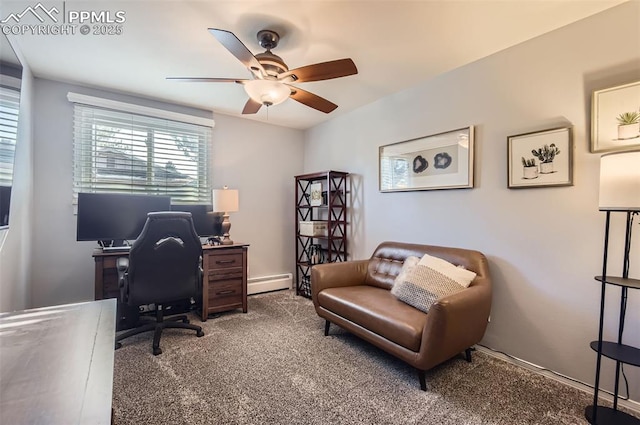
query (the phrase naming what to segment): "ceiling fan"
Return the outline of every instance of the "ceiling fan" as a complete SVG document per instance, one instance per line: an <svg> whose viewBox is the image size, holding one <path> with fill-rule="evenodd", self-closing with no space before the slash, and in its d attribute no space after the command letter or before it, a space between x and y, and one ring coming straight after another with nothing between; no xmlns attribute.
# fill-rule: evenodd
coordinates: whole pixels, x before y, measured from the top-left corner
<svg viewBox="0 0 640 425"><path fill-rule="evenodd" d="M257 33L258 42L266 51L254 56L248 49L231 31L209 28L208 30L218 41L249 69L252 79L188 77L167 77L168 80L192 82L231 82L242 84L249 97L242 114L255 114L263 105L267 107L281 103L290 98L310 107L325 113L329 113L336 109L337 105L319 96L290 84L325 80L357 74L357 69L352 59L342 59L314 64L290 70L284 61L278 56L271 52L278 44L280 37L274 30L262 30Z"/></svg>

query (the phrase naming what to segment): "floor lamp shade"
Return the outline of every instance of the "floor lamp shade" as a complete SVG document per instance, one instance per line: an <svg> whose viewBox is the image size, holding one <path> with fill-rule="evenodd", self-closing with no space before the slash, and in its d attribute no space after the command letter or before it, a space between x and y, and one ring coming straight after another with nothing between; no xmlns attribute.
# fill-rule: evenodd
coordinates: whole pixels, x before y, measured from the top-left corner
<svg viewBox="0 0 640 425"><path fill-rule="evenodd" d="M229 189L225 185L224 189L213 189L212 194L213 212L224 212L222 226L223 237L221 241L221 245L232 245L233 242L230 238L229 233L231 225L228 212L235 212L239 210L239 198L237 190Z"/></svg>
<svg viewBox="0 0 640 425"><path fill-rule="evenodd" d="M600 176L599 209L602 211L640 211L640 150L632 151L619 152L602 155L600 165Z"/></svg>

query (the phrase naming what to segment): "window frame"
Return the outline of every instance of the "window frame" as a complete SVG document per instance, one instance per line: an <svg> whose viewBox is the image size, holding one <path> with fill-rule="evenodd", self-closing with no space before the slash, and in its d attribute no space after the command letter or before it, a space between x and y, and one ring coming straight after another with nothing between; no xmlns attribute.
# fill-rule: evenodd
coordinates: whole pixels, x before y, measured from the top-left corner
<svg viewBox="0 0 640 425"><path fill-rule="evenodd" d="M67 98L74 104L73 177L73 203L77 202L77 192L110 193L129 193L171 196L174 204L202 204L211 202L211 170L212 132L215 122L211 119L68 92ZM104 173L100 176L100 164L115 164L119 160L121 165L129 163L129 168L122 167L120 174L116 165L110 171L114 174ZM100 154L108 153L109 142L123 146L113 148L113 155L101 161ZM189 189L178 180L183 175L193 188ZM188 151L194 152L194 157L189 159ZM143 169L144 176L134 176ZM164 162L164 166L159 165L160 157ZM102 143L102 152L97 150ZM112 131L116 134L105 134Z"/></svg>

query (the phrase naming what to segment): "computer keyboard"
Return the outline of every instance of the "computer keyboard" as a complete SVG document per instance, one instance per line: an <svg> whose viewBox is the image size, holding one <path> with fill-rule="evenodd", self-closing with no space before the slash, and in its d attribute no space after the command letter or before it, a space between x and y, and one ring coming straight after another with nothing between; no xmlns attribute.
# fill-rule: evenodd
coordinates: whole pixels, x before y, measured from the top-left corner
<svg viewBox="0 0 640 425"><path fill-rule="evenodd" d="M131 246L113 246L111 247L104 247L102 248L103 252L126 252L130 251Z"/></svg>

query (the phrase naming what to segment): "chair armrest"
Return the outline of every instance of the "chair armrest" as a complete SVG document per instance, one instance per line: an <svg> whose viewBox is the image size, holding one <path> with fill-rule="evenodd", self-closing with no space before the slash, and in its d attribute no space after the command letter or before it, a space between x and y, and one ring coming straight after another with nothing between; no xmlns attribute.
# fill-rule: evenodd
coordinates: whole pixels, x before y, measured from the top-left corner
<svg viewBox="0 0 640 425"><path fill-rule="evenodd" d="M197 285L197 293L202 296L202 291L204 283L204 271L202 266L202 262L198 267L198 272Z"/></svg>
<svg viewBox="0 0 640 425"><path fill-rule="evenodd" d="M118 276L118 284L121 289L124 285L125 276L129 266L129 259L126 257L119 257L116 261L117 272Z"/></svg>
<svg viewBox="0 0 640 425"><path fill-rule="evenodd" d="M312 299L316 305L317 294L324 289L332 287L340 287L360 285L364 283L367 271L369 260L360 260L356 261L351 261L334 263L330 263L314 265L311 269L311 285Z"/></svg>
<svg viewBox="0 0 640 425"><path fill-rule="evenodd" d="M419 360L424 369L428 369L479 342L482 338L486 329L491 307L491 285L487 278L483 278L486 282L475 285L441 299L431 306L423 333Z"/></svg>
<svg viewBox="0 0 640 425"><path fill-rule="evenodd" d="M118 277L118 285L120 293L120 301L125 304L127 301L128 290L127 285L127 281L129 262L129 257L119 257L116 261L116 265Z"/></svg>

